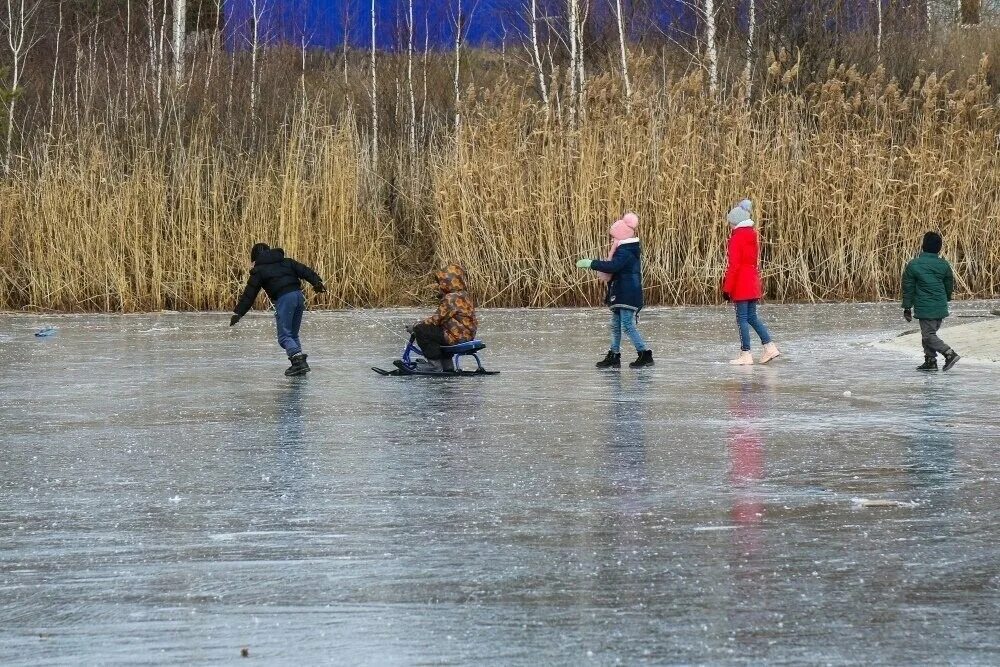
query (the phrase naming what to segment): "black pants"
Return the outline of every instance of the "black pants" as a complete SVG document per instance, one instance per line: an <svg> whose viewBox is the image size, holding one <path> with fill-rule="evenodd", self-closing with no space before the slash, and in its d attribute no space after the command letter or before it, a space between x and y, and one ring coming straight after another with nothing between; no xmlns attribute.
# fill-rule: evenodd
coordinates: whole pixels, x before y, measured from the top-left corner
<svg viewBox="0 0 1000 667"><path fill-rule="evenodd" d="M413 335L418 346L427 360L442 360L441 346L447 345L443 328L422 323L417 325L413 329Z"/></svg>

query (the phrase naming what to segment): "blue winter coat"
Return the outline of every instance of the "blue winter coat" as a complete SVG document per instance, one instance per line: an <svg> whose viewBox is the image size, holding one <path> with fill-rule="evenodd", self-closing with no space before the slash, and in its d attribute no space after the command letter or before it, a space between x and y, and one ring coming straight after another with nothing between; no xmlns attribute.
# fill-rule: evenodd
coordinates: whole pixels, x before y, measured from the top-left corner
<svg viewBox="0 0 1000 667"><path fill-rule="evenodd" d="M594 260L591 265L591 269L613 275L607 289L606 304L611 308L624 308L638 311L642 309L644 305L641 277L641 246L639 242L620 244L610 261Z"/></svg>

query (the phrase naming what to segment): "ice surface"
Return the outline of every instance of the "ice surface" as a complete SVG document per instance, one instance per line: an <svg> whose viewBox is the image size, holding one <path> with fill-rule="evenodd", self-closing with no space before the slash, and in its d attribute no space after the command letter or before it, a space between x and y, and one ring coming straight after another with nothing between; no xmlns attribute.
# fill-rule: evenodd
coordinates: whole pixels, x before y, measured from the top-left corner
<svg viewBox="0 0 1000 667"><path fill-rule="evenodd" d="M592 367L605 351L606 310L483 312L484 361L501 376L447 380L379 377L368 366L388 366L415 311L309 313L303 336L314 372L304 379L286 379L270 316L253 314L231 330L226 315L0 316L0 418L0 664L174 664L240 662L241 647L259 664L559 664L714 663L997 664L1000 660L1000 420L996 411L1000 372L969 365L945 374L917 374L919 359L866 346L905 328L896 305L766 306L762 310L786 356L770 367L734 368L724 363L735 351L730 310L705 308L651 309L640 324L658 359L653 369L599 372ZM57 325L59 336L36 340L34 330Z"/></svg>

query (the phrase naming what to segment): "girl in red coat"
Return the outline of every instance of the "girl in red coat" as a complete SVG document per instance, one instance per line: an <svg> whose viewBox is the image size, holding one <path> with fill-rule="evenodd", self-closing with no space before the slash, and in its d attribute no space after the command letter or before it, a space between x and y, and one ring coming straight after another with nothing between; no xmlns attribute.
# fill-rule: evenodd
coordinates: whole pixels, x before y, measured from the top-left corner
<svg viewBox="0 0 1000 667"><path fill-rule="evenodd" d="M766 364L781 354L772 341L767 328L757 315L757 305L762 295L762 291L758 265L758 238L751 215L752 205L751 200L743 200L728 213L727 219L733 229L728 246L728 264L722 287L724 299L734 302L741 341L741 355L729 363L736 365L752 365L754 361L751 352L750 327L756 331L764 347L759 363Z"/></svg>

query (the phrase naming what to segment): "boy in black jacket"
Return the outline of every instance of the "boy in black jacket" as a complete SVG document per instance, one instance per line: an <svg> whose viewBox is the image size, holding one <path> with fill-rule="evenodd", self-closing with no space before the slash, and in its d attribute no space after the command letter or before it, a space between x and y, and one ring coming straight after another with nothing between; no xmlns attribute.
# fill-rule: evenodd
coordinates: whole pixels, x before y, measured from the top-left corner
<svg viewBox="0 0 1000 667"><path fill-rule="evenodd" d="M229 326L234 326L252 307L262 287L274 305L277 330L278 342L288 355L291 365L285 372L286 376L302 375L308 372L307 355L303 353L299 335L305 304L305 299L301 286L302 279L308 281L318 293L324 293L326 289L320 276L310 268L285 256L281 248L272 248L260 242L251 248L251 259L253 264L247 285L235 309Z"/></svg>

